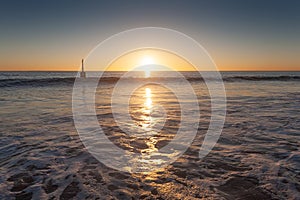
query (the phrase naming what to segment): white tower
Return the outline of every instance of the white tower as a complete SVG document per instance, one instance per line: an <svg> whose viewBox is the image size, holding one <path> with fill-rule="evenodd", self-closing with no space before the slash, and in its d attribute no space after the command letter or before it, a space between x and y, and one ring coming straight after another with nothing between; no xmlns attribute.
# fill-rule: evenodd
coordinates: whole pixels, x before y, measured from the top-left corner
<svg viewBox="0 0 300 200"><path fill-rule="evenodd" d="M84 70L84 59L82 59L82 67L81 65L82 69L82 72L81 70L80 77L82 78L86 78L86 72Z"/></svg>

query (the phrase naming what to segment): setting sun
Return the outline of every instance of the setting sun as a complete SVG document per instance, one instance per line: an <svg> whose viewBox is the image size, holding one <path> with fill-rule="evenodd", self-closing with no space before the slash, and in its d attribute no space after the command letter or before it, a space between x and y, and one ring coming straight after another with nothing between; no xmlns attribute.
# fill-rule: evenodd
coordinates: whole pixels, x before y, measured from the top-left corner
<svg viewBox="0 0 300 200"><path fill-rule="evenodd" d="M147 65L154 64L155 63L153 58L149 56L145 56L147 57L143 57L141 61L141 65Z"/></svg>
<svg viewBox="0 0 300 200"><path fill-rule="evenodd" d="M173 53L166 51L158 49L142 49L127 53L114 60L106 70L109 71L128 71L132 70L143 71L145 72L145 76L146 78L151 76L151 72L158 71L165 71L169 68L176 71L191 71L195 70L193 66L181 57ZM100 62L90 63L89 67L90 66L101 66ZM93 70L92 68L89 70Z"/></svg>
<svg viewBox="0 0 300 200"><path fill-rule="evenodd" d="M155 64L154 60L153 58L149 56L144 56L146 57L143 57L141 61L142 69L143 70L145 74L145 78L149 78L151 75L151 64Z"/></svg>

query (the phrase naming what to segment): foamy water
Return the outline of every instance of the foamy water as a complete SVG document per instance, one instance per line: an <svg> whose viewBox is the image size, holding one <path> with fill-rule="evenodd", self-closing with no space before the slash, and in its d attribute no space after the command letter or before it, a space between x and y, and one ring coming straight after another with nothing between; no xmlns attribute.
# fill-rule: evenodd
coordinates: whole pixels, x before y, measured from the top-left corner
<svg viewBox="0 0 300 200"><path fill-rule="evenodd" d="M222 199L296 199L300 197L300 155L299 151L300 127L299 111L300 99L300 74L295 72L259 73L250 72L223 73L227 97L227 116L222 134L216 146L202 161L197 156L209 124L210 116L210 98L204 82L194 73L189 72L185 74L193 87L198 98L201 116L197 135L189 149L178 159L164 169L148 173L132 174L114 170L105 166L91 155L83 145L74 126L72 110L72 90L75 73L15 73L0 73L1 98L0 125L0 199L9 199L15 197L19 199L98 199L156 199L195 199L199 198ZM130 99L130 113L137 127L155 129L159 134L146 133L145 137L139 137L122 132L113 119L110 104L110 98L116 79L106 79L97 88L96 112L99 122L108 138L118 146L126 150L139 153L164 147L174 138L180 123L180 107L176 98L171 91L158 85L148 84L135 91ZM157 112L149 117L149 108L152 104L164 107L164 112ZM180 84L174 79L165 79L180 88ZM107 77L117 77L121 74L108 74Z"/></svg>

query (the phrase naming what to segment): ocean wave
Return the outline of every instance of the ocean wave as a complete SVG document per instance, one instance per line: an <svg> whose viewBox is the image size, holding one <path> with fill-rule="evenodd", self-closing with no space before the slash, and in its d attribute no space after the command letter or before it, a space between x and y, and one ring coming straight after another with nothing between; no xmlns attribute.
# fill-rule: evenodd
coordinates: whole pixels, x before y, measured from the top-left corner
<svg viewBox="0 0 300 200"><path fill-rule="evenodd" d="M46 86L69 85L73 84L75 80L75 77L69 77L67 78L43 78L39 79L31 78L33 79L28 78L18 79L4 79L0 80L0 87L12 87L33 86L37 86L41 87ZM229 82L252 81L300 81L300 76L234 76L230 77L224 77L221 79L225 82ZM125 79L129 80L144 81L156 81L160 80L167 81L174 81L179 79L175 77L155 77L144 79L146 78L137 78L131 77ZM113 83L117 82L121 78L117 77L103 77L99 80L102 82ZM203 77L187 77L186 79L191 82L200 81L204 81ZM217 80L211 77L205 80L212 81ZM96 78L87 78L87 80L91 80Z"/></svg>
<svg viewBox="0 0 300 200"><path fill-rule="evenodd" d="M47 86L56 85L73 84L75 79L76 78L47 78L37 79L33 79L27 78L29 79L4 79L0 80L0 87L18 87L27 86Z"/></svg>
<svg viewBox="0 0 300 200"><path fill-rule="evenodd" d="M227 77L222 79L225 81L234 81L232 82L239 81L298 81L300 80L300 76L236 76L232 77Z"/></svg>

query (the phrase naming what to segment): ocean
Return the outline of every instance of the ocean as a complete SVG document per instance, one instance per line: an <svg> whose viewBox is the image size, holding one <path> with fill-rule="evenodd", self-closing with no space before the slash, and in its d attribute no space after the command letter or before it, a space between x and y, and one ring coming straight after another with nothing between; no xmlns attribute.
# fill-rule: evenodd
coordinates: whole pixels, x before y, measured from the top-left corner
<svg viewBox="0 0 300 200"><path fill-rule="evenodd" d="M182 72L185 78L193 88L199 105L200 117L196 135L186 152L165 168L144 173L130 173L111 168L95 158L82 141L78 134L74 124L72 108L72 96L74 81L76 76L76 72L0 72L0 119L0 199L143 199L300 199L300 193L300 72L222 72L227 101L226 118L222 133L217 143L206 157L199 159L199 151L209 125L211 114L211 99L205 83L196 72ZM124 125L133 135L128 135L125 131L120 129L114 119L111 106L111 96L122 72L111 72L106 74L96 89L95 108L99 124L110 141L120 148L130 152L141 153L164 147L175 137L182 120L191 121L193 117L181 118L182 111L176 95L166 86L151 83L147 84L138 74L128 81L139 81L146 84L140 87L131 94L129 100L129 111L132 121ZM185 87L175 78L168 78L162 72L152 79L161 80L173 86L184 93ZM152 132L145 131L143 137L135 134L138 128L145 130L151 128ZM151 114L149 108L155 105L157 113ZM120 109L116 111L122 116L127 109ZM193 101L187 97L183 103Z"/></svg>

